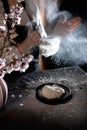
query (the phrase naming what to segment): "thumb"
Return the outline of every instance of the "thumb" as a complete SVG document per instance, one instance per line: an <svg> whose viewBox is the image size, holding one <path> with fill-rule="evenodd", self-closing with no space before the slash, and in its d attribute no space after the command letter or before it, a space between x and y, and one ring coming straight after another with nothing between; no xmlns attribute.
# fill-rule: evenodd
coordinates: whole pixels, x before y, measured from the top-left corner
<svg viewBox="0 0 87 130"><path fill-rule="evenodd" d="M28 37L32 32L33 34L33 29L29 28L28 29Z"/></svg>
<svg viewBox="0 0 87 130"><path fill-rule="evenodd" d="M59 21L59 23L63 23L62 24L66 22L66 17L64 15Z"/></svg>

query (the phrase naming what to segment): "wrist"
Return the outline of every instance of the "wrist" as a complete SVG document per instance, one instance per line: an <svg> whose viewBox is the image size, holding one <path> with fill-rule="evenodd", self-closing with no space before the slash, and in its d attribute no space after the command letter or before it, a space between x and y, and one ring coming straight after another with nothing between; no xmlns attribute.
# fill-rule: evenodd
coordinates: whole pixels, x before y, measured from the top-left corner
<svg viewBox="0 0 87 130"><path fill-rule="evenodd" d="M18 44L17 47L21 55L24 54L26 54L28 52L29 48L31 48L32 47L30 41L27 39L25 39L22 43Z"/></svg>

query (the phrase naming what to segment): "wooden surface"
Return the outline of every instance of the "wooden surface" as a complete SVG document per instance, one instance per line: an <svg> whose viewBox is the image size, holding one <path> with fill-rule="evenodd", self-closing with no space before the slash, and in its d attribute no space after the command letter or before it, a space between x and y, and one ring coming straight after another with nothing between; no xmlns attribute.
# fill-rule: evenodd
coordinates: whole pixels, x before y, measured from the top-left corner
<svg viewBox="0 0 87 130"><path fill-rule="evenodd" d="M47 129L52 130L71 130L76 129L83 130L87 130L87 74L82 70L78 67L69 67L71 68L67 68L43 71L27 73L22 75L23 74L16 76L18 75L9 75L9 78L7 78L7 82L9 89L9 96L8 101L5 107L1 110L0 115L0 127L4 129L7 128L11 129L15 128L31 129L29 130L36 129L43 130ZM66 86L70 88L72 93L72 98L68 101L63 104L51 105L46 104L40 101L35 97L36 89L38 86L47 82L54 82L61 83Z"/></svg>

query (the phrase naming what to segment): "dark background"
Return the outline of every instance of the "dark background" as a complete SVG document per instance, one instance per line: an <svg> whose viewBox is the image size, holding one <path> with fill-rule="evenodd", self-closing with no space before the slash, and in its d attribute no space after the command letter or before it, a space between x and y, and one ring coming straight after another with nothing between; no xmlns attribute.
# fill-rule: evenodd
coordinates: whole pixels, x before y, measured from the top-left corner
<svg viewBox="0 0 87 130"><path fill-rule="evenodd" d="M62 0L61 6L60 9L63 10L67 10L71 12L73 14L78 15L84 18L87 18L87 6L85 5L87 5L85 0Z"/></svg>

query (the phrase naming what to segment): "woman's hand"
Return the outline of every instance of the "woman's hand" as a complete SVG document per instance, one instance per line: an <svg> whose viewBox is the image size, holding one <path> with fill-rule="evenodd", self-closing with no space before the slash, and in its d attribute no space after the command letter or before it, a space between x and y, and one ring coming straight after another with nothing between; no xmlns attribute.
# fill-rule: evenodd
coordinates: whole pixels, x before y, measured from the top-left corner
<svg viewBox="0 0 87 130"><path fill-rule="evenodd" d="M40 38L41 38L40 34L36 31L33 31L33 30L29 28L28 31L28 35L27 39L29 42L31 46L37 46L41 44Z"/></svg>
<svg viewBox="0 0 87 130"><path fill-rule="evenodd" d="M53 35L64 36L65 36L74 31L78 28L81 22L81 18L79 17L75 17L67 21L63 20L65 19L61 20L59 20L61 21L57 23L54 28Z"/></svg>
<svg viewBox="0 0 87 130"><path fill-rule="evenodd" d="M29 28L28 30L28 34L26 39L20 44L19 43L18 48L21 54L26 54L28 50L34 46L39 46L41 43L40 37L41 38L39 33L35 31L33 31L33 30Z"/></svg>

